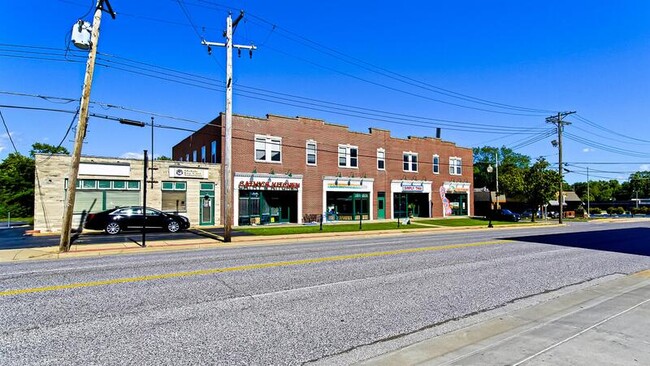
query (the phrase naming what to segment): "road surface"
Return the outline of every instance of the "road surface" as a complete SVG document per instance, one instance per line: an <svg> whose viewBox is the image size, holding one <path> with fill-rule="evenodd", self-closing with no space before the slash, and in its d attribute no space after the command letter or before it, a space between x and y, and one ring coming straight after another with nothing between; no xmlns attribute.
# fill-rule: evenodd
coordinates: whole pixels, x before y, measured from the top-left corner
<svg viewBox="0 0 650 366"><path fill-rule="evenodd" d="M650 269L649 222L631 223L577 223L562 227L503 229L426 234L406 234L400 237L384 237L229 248L222 244L216 249L113 256L68 260L5 263L0 266L0 365L42 364L137 364L141 365L260 364L348 363L355 360L343 356L429 330L453 326L453 320L475 317L518 300L534 301L538 295L594 280Z"/></svg>

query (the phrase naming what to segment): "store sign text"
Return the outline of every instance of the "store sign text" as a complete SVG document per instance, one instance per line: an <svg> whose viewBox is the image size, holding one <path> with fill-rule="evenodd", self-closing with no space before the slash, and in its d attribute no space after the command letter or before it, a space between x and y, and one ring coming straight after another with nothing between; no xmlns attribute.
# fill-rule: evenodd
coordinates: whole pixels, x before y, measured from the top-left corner
<svg viewBox="0 0 650 366"><path fill-rule="evenodd" d="M300 188L300 183L280 182L256 181L241 181L239 184L239 189L258 189L281 190L296 190Z"/></svg>

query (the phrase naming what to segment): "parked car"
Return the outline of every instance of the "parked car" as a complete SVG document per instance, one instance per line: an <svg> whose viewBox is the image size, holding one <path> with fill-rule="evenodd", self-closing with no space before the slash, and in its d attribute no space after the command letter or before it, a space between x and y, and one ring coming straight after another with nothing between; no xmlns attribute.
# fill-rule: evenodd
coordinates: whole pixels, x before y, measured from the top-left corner
<svg viewBox="0 0 650 366"><path fill-rule="evenodd" d="M520 215L511 211L507 209L500 209L493 212L492 220L503 221L511 221L516 222L520 221L521 217Z"/></svg>
<svg viewBox="0 0 650 366"><path fill-rule="evenodd" d="M135 229L141 229L143 225L144 216L142 212L142 206L130 206L111 209L97 213L89 213L83 228L95 230L104 230L107 234L114 235L124 230ZM163 229L173 233L189 228L190 224L189 219L181 215L168 213L146 207L146 227Z"/></svg>
<svg viewBox="0 0 650 366"><path fill-rule="evenodd" d="M533 210L528 209L524 211L523 211L521 215L521 218L532 218L533 212ZM541 211L537 211L536 216L538 218L542 218L542 213Z"/></svg>

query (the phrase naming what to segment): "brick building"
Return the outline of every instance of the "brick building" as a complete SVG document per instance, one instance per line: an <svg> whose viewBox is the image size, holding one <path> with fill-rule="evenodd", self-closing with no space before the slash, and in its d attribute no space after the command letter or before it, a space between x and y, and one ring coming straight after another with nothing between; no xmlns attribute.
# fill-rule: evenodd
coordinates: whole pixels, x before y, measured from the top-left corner
<svg viewBox="0 0 650 366"><path fill-rule="evenodd" d="M345 126L327 123L321 120L299 117L294 118L271 115L262 118L233 115L233 169L234 225L260 224L278 222L309 222L325 212L327 220L390 219L409 216L422 217L472 216L473 188L472 150L438 138L422 137L395 138L386 130L371 128L368 133L352 132ZM172 156L177 161L204 161L220 163L223 151L222 115L173 147Z"/></svg>

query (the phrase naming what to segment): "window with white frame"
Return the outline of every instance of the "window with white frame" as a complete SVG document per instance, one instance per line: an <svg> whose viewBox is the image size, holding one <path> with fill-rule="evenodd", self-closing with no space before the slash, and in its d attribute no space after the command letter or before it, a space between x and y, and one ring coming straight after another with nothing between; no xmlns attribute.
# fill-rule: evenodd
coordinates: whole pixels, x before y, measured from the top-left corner
<svg viewBox="0 0 650 366"><path fill-rule="evenodd" d="M279 137L269 136L255 135L255 161L264 162L281 162L281 149L282 139Z"/></svg>
<svg viewBox="0 0 650 366"><path fill-rule="evenodd" d="M433 155L432 166L433 164L433 173L435 174L439 174L440 170L439 169L440 160L439 155L435 154L437 155Z"/></svg>
<svg viewBox="0 0 650 366"><path fill-rule="evenodd" d="M306 164L309 165L317 165L317 146L316 141L310 140L308 140L306 144Z"/></svg>
<svg viewBox="0 0 650 366"><path fill-rule="evenodd" d="M409 152L404 152L403 155L403 170L407 172L417 172L418 170L418 155L417 153Z"/></svg>
<svg viewBox="0 0 650 366"><path fill-rule="evenodd" d="M462 159L458 157L450 157L449 162L449 174L452 175L462 175Z"/></svg>
<svg viewBox="0 0 650 366"><path fill-rule="evenodd" d="M338 157L339 161L338 166L341 167L358 167L358 146L342 145L338 145Z"/></svg>
<svg viewBox="0 0 650 366"><path fill-rule="evenodd" d="M385 149L381 148L380 148L378 149L377 150L377 169L380 170L385 170L385 155L386 157Z"/></svg>

